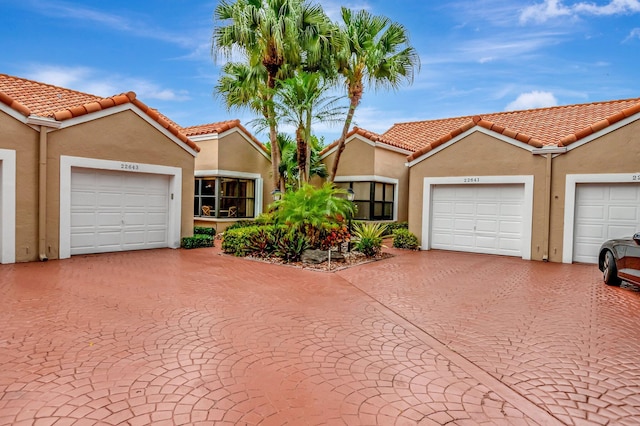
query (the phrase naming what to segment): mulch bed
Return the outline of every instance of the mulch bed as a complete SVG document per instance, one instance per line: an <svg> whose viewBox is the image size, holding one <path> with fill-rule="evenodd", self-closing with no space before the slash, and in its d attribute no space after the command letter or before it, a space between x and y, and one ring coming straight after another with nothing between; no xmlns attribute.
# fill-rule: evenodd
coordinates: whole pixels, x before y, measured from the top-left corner
<svg viewBox="0 0 640 426"><path fill-rule="evenodd" d="M323 272L334 272L346 269L351 267L386 259L394 256L393 254L382 252L374 257L368 259L364 254L357 252L351 252L349 253L343 253L344 257L344 261L336 261L332 260L330 264L326 261L319 264L312 264L304 263L300 261L296 262L286 262L279 258L272 258L254 257L250 256L244 258L247 259L261 262L293 267L301 269Z"/></svg>

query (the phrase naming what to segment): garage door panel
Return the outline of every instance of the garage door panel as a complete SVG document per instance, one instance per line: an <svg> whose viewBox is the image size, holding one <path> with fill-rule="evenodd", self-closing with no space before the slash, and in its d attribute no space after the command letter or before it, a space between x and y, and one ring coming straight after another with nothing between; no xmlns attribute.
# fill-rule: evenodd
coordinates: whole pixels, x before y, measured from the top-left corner
<svg viewBox="0 0 640 426"><path fill-rule="evenodd" d="M634 206L610 206L608 213L608 217L613 218L624 221L632 221L636 220L638 216L637 212L638 208Z"/></svg>
<svg viewBox="0 0 640 426"><path fill-rule="evenodd" d="M500 208L499 204L495 203L478 203L477 206L477 210L476 208L477 215L482 215L497 216L500 210Z"/></svg>
<svg viewBox="0 0 640 426"><path fill-rule="evenodd" d="M475 223L473 219L465 218L458 218L454 219L454 227L459 231L465 231L472 232L474 227Z"/></svg>
<svg viewBox="0 0 640 426"><path fill-rule="evenodd" d="M456 203L453 210L455 214L460 215L473 215L474 213L474 204L470 203Z"/></svg>
<svg viewBox="0 0 640 426"><path fill-rule="evenodd" d="M497 220L486 220L478 219L476 222L475 230L478 232L486 232L497 233L499 225Z"/></svg>
<svg viewBox="0 0 640 426"><path fill-rule="evenodd" d="M168 246L169 177L161 175L152 175L124 172L82 169L73 169L71 184L71 254L93 253L163 247Z"/></svg>
<svg viewBox="0 0 640 426"><path fill-rule="evenodd" d="M574 224L573 260L577 262L596 263L601 244L608 239L619 238L629 238L640 226L640 185L631 183L612 184L577 184L576 193Z"/></svg>
<svg viewBox="0 0 640 426"><path fill-rule="evenodd" d="M524 185L434 185L432 203L434 207L431 213L431 246L434 248L495 254L503 254L517 256L521 254L524 201ZM454 207L446 213L439 206L445 199L453 194L456 198L445 201Z"/></svg>

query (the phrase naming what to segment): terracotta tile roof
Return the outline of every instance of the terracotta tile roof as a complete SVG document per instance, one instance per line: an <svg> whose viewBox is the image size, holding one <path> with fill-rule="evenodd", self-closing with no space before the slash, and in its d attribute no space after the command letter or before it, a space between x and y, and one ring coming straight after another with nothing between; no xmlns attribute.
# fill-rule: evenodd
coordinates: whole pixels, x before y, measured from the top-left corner
<svg viewBox="0 0 640 426"><path fill-rule="evenodd" d="M187 137L175 123L137 99L134 91L105 98L30 80L11 76L4 74L0 74L0 101L26 116L33 115L52 118L58 121L62 121L88 114L126 103L132 103L176 137L196 151L200 150L198 146Z"/></svg>
<svg viewBox="0 0 640 426"><path fill-rule="evenodd" d="M400 148L411 151L414 151L408 148L407 146L388 139L381 135L358 127L355 127L347 134L346 139L348 139L356 134L360 135L369 140L373 142L378 142L390 145L395 147ZM338 140L325 147L320 153L320 157L325 154L338 145Z"/></svg>
<svg viewBox="0 0 640 426"><path fill-rule="evenodd" d="M536 147L551 145L565 146L607 127L625 118L640 112L640 98L629 99L517 111L485 114L478 116L470 116L396 124L382 135L388 140L411 147L415 153L409 157L409 161L414 159L477 125Z"/></svg>
<svg viewBox="0 0 640 426"><path fill-rule="evenodd" d="M254 136L241 124L239 119L235 119L219 122L199 125L182 128L182 130L186 136L191 137L212 134L219 134L231 129L237 128L243 132L264 151L268 153L267 147Z"/></svg>

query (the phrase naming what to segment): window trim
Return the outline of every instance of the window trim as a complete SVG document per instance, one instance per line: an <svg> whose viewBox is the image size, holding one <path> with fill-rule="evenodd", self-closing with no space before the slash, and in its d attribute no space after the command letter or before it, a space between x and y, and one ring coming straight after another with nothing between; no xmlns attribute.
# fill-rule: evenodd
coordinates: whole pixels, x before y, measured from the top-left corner
<svg viewBox="0 0 640 426"><path fill-rule="evenodd" d="M392 178L383 176L373 175L357 175L353 176L342 176L336 177L334 181L337 183L364 182L369 182L390 184L394 184L394 190L393 213L391 221L397 221L398 213L398 203L399 183L399 179ZM375 200L371 199L367 201L369 201L373 207ZM369 219L372 220L377 220L375 219Z"/></svg>
<svg viewBox="0 0 640 426"><path fill-rule="evenodd" d="M263 201L263 180L261 174L235 171L221 170L214 169L216 170L196 170L194 173L194 186L196 178L216 178L216 205L219 205L219 178L245 179L254 181L254 215L246 218L229 218L210 216L212 217L202 216L194 216L195 221L196 220L235 221L243 219L252 219L258 216L262 213Z"/></svg>

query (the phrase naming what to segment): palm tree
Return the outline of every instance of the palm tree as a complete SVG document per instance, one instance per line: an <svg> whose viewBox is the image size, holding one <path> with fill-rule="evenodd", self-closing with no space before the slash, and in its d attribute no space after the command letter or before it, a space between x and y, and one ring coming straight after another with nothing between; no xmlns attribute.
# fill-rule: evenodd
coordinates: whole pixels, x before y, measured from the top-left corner
<svg viewBox="0 0 640 426"><path fill-rule="evenodd" d="M267 107L269 96L268 90L265 84L265 78L266 74L263 67L251 67L243 63L228 62L224 65L222 74L214 91L214 96L219 96L223 98L228 109L237 108L246 108L255 113L263 115L266 121L268 114Z"/></svg>
<svg viewBox="0 0 640 426"><path fill-rule="evenodd" d="M409 45L408 31L401 24L393 22L383 16L375 16L364 10L355 13L349 9L342 7L342 15L341 36L343 43L336 56L337 60L338 72L344 79L350 104L338 144L329 179L332 183L335 178L340 158L345 146L346 136L351 126L354 114L362 98L365 81L375 88L398 88L403 79L412 82L415 67L420 67L419 57L414 48Z"/></svg>
<svg viewBox="0 0 640 426"><path fill-rule="evenodd" d="M279 87L275 98L276 106L276 116L283 123L293 125L296 129L298 176L301 183L308 183L310 176L312 143L311 139L312 135L311 128L314 123L320 122L325 123L336 122L344 112L344 107L337 104L341 97L335 96L330 96L326 94L330 86L324 80L320 73L309 73L300 71L290 78L283 81Z"/></svg>
<svg viewBox="0 0 640 426"><path fill-rule="evenodd" d="M300 186L299 171L297 157L297 144L295 140L287 134L279 133L277 139L282 157L279 168L280 186L288 190L297 190ZM311 145L309 177L317 176L321 178L328 178L328 173L327 168L320 158L319 153L322 148L319 144L318 140L315 136L311 136L310 147ZM271 152L271 145L270 142L266 144L268 152Z"/></svg>
<svg viewBox="0 0 640 426"><path fill-rule="evenodd" d="M212 50L230 59L234 53L242 52L246 57L250 69L261 65L266 71L266 88L265 110L269 128L269 136L272 147L272 165L274 189L278 187L280 154L277 142L277 125L272 101L277 81L284 77L283 72L303 65L312 66L317 63L321 63L329 48L334 31L334 27L319 5L312 5L303 0L238 0L234 2L222 0L215 9L214 18L221 24L214 27Z"/></svg>

